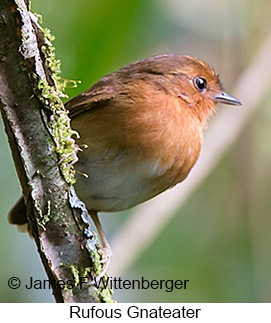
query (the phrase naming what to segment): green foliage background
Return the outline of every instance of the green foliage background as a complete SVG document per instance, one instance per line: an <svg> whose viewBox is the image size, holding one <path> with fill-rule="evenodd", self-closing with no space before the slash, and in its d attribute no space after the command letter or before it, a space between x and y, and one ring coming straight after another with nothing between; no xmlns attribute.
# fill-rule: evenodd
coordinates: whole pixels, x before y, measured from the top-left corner
<svg viewBox="0 0 271 323"><path fill-rule="evenodd" d="M135 279L142 277L146 279L190 279L189 289L169 293L161 290L129 291L115 291L115 299L122 302L271 302L271 258L270 254L271 238L270 232L271 186L270 164L271 160L270 133L271 109L270 91L259 103L258 108L238 140L219 165L180 211L176 209L176 215L147 250L143 252L135 265L121 277ZM167 53L189 54L207 61L220 73L225 87L230 92L238 76L250 63L270 29L270 0L225 0L219 1L179 0L76 0L33 0L32 6L34 11L42 14L44 23L56 37L55 44L58 56L62 61L63 77L82 81L76 89L68 89L68 95L73 96L89 87L103 75L112 72L125 64L154 54ZM7 223L7 212L21 193L2 123L0 127L0 260L0 302L52 302L53 298L49 290L27 290L22 287L17 290L8 289L7 281L11 276L18 276L25 284L31 275L34 279L46 279L32 240L26 235L17 233L16 229ZM102 218L110 238L129 214L106 214ZM246 106L246 98L240 98L243 103L243 110ZM220 107L224 109L237 109L230 107ZM113 249L115 257L118 251Z"/></svg>

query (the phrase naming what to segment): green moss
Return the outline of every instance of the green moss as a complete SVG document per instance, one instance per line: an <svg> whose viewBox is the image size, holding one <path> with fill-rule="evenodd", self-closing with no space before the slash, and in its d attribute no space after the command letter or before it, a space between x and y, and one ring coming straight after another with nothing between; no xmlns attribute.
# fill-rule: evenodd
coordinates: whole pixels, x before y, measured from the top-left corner
<svg viewBox="0 0 271 323"><path fill-rule="evenodd" d="M55 50L54 46L52 44L54 37L47 28L43 29L41 27L43 34L43 43L41 47L41 50L44 57L44 62L49 73L50 81L35 76L37 83L38 96L46 108L51 109L52 113L49 125L51 129L51 132L55 142L56 150L60 160L60 168L65 179L70 184L75 184L75 171L73 165L77 160L77 154L78 148L73 137L77 137L79 136L77 132L71 129L70 123L70 119L62 101L61 98L66 97L64 93L66 86L72 82L68 80L64 79L60 76L61 70L61 61L56 59ZM75 81L72 85L76 86Z"/></svg>
<svg viewBox="0 0 271 323"><path fill-rule="evenodd" d="M96 246L98 252L96 251L89 250L89 248L87 248L89 251L92 262L92 269L97 277L99 277L102 271L103 267L101 263L102 258L102 254L100 253L102 250L98 240L95 232L93 232L95 240L97 241ZM97 296L100 300L102 302L106 303L110 303L114 302L112 298L113 291L111 290L109 286L104 286L102 283L96 291ZM108 276L104 275L104 279L108 278L106 277Z"/></svg>
<svg viewBox="0 0 271 323"><path fill-rule="evenodd" d="M76 287L80 282L80 272L77 266L75 265L71 265L69 266L70 268L74 278L74 283Z"/></svg>
<svg viewBox="0 0 271 323"><path fill-rule="evenodd" d="M88 277L89 275L93 269L89 267L84 267L78 266L74 264L65 264L61 263L61 266L63 266L70 269L73 276L74 287L80 285L82 276L83 277ZM96 295L97 299L98 299L102 302L107 303L113 303L112 297L113 291L108 287L110 286L104 287L102 283L101 286L97 289L93 287L91 287L93 296L94 295ZM67 288L63 289L71 293L73 293L71 289Z"/></svg>
<svg viewBox="0 0 271 323"><path fill-rule="evenodd" d="M91 288L91 294L99 300L99 302L104 303L114 303L117 301L113 300L112 299L113 291L111 290L109 286L105 287L104 287L102 283L101 285L98 289L93 286ZM106 278L105 276L104 278Z"/></svg>
<svg viewBox="0 0 271 323"><path fill-rule="evenodd" d="M50 219L54 221L58 221L58 220L62 223L68 225L67 221L67 217L66 217L65 213L59 212L57 213L51 214L51 215Z"/></svg>
<svg viewBox="0 0 271 323"><path fill-rule="evenodd" d="M112 300L112 296L113 292L109 287L105 288L102 289L98 291L100 292L98 292L100 300L105 303L114 303L117 301Z"/></svg>
<svg viewBox="0 0 271 323"><path fill-rule="evenodd" d="M38 218L37 220L38 224L39 225L43 228L45 228L46 223L50 220L51 210L51 201L47 201L47 213L41 215L41 219Z"/></svg>
<svg viewBox="0 0 271 323"><path fill-rule="evenodd" d="M86 246L91 258L93 270L96 276L99 276L102 270L102 265L100 261L101 261L102 255L98 252L102 250L96 232L92 232L93 236L93 238L92 240L88 240L89 244L87 242ZM92 242L95 241L95 247L93 247ZM90 246L92 247L89 247Z"/></svg>

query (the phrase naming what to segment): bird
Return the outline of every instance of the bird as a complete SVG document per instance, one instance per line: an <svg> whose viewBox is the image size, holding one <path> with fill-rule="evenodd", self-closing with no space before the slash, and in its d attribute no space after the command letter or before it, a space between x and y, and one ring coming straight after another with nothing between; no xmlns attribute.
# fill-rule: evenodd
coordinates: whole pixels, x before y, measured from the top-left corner
<svg viewBox="0 0 271 323"><path fill-rule="evenodd" d="M78 147L85 147L78 154L78 160L74 165L77 172L76 178L75 189L79 197L85 204L94 222L103 244L104 249L111 249L98 217L97 212L117 212L128 209L153 198L168 189L185 180L199 157L203 141L203 135L210 117L216 112L218 103L222 103L230 105L241 105L240 100L224 91L220 78L208 64L201 60L188 55L164 54L150 57L125 66L115 72L103 77L90 88L66 102L65 106L69 113L72 128L78 132L80 137L77 141Z"/></svg>

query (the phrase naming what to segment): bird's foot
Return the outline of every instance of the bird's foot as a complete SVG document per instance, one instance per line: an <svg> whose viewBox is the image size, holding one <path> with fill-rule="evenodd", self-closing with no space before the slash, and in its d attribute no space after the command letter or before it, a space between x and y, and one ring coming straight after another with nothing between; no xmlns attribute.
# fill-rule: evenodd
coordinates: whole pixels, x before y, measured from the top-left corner
<svg viewBox="0 0 271 323"><path fill-rule="evenodd" d="M102 254L102 258L100 262L102 264L102 268L101 271L98 276L100 278L106 274L107 275L108 275L108 271L110 262L111 260L112 254L112 250L109 245L101 249Z"/></svg>

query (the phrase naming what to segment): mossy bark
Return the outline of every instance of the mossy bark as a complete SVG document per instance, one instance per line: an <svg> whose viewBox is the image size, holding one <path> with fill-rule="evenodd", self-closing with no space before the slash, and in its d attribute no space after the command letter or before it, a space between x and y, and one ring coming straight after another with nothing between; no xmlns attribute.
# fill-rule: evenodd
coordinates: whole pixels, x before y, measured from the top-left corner
<svg viewBox="0 0 271 323"><path fill-rule="evenodd" d="M63 104L60 99L61 93L58 88L51 66L48 66L48 58L42 48L44 44L44 33L34 22L25 0L0 0L0 107L13 157L22 188L26 207L28 220L31 225L31 231L37 245L39 253L49 279L57 283L52 285L53 293L57 302L96 302L111 301L111 291L95 288L91 283L93 276L97 274L97 259L100 259L99 243L89 229L89 225L81 215L83 207L75 203L71 206L69 200L74 171L69 159L76 157L76 146L72 138L72 134ZM71 144L68 154L62 141L67 141L67 145ZM73 289L68 285L67 280L73 283ZM63 281L67 284L59 286L58 281ZM70 138L62 137L62 133L67 136L67 130ZM80 285L80 278L86 277ZM58 120L65 120L64 125Z"/></svg>

